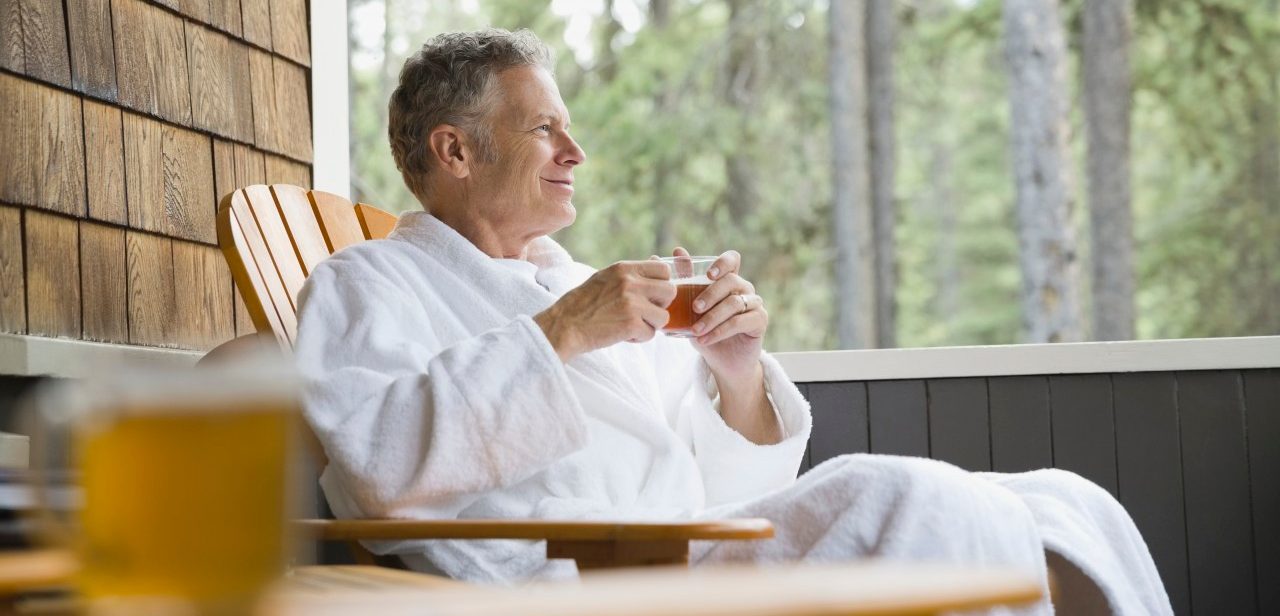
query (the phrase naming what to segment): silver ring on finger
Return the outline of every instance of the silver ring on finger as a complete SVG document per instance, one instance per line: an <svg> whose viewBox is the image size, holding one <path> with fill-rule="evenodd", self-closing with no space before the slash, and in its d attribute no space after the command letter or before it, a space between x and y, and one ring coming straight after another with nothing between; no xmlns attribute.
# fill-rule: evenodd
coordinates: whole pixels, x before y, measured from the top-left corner
<svg viewBox="0 0 1280 616"><path fill-rule="evenodd" d="M742 294L737 295L742 301L742 309L738 312L741 314L748 312L750 309L750 303L747 297Z"/></svg>

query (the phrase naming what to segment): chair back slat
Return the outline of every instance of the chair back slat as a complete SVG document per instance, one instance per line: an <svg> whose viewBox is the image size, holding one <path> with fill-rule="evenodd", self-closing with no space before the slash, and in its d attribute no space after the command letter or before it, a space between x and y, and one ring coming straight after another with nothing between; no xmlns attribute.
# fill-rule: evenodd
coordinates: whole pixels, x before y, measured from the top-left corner
<svg viewBox="0 0 1280 616"><path fill-rule="evenodd" d="M309 275L318 264L330 255L329 248L319 225L305 189L296 186L284 184L277 184L270 187L286 226L287 231L303 270L304 276Z"/></svg>
<svg viewBox="0 0 1280 616"><path fill-rule="evenodd" d="M326 192L311 190L309 194L315 218L319 223L330 253L334 253L348 246L366 240L361 224L350 201L338 195Z"/></svg>
<svg viewBox="0 0 1280 616"><path fill-rule="evenodd" d="M257 330L272 333L282 347L290 348L296 328L296 317L275 267L274 261L258 229L243 190L237 190L224 198L218 214L218 232L219 242L236 284Z"/></svg>
<svg viewBox="0 0 1280 616"><path fill-rule="evenodd" d="M254 185L243 189L249 206L265 244L275 264L277 273L288 294L288 302L296 314L296 299L305 281L306 276L275 199L269 187L264 185Z"/></svg>
<svg viewBox="0 0 1280 616"><path fill-rule="evenodd" d="M269 186L253 185L237 190L224 198L219 209L217 221L219 243L258 332L271 332L283 348L291 349L297 333L297 297L308 275L331 253L358 242L385 237L396 224L396 216L367 204L354 205L340 196L282 184Z"/></svg>
<svg viewBox="0 0 1280 616"><path fill-rule="evenodd" d="M392 231L397 221L397 217L393 214L364 203L356 203L355 210L360 222L366 239L383 239Z"/></svg>

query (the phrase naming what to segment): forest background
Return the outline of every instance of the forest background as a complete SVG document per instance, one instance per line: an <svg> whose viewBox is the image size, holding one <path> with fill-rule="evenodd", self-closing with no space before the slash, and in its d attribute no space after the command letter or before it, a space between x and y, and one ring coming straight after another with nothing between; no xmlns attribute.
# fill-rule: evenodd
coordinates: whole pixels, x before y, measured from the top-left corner
<svg viewBox="0 0 1280 616"><path fill-rule="evenodd" d="M766 299L772 317L766 347L777 351L1280 334L1280 2L1274 0L509 0L349 0L353 197L396 212L420 208L402 184L386 143L386 104L404 59L437 32L492 26L531 29L556 51L556 77L589 161L576 171L578 221L555 236L578 260L597 266L664 253L677 244L707 255L733 248L744 254L744 272Z"/></svg>

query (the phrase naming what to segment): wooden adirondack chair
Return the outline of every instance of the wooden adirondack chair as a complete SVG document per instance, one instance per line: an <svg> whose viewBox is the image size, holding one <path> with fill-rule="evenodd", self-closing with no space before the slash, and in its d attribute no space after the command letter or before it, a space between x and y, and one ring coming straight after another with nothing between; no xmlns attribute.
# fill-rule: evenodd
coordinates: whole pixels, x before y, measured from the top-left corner
<svg viewBox="0 0 1280 616"><path fill-rule="evenodd" d="M336 251L360 241L385 237L395 225L396 216L363 203L354 205L340 196L284 184L247 186L224 197L217 213L218 241L259 335L271 336L286 351L291 349L297 334L296 298L305 280L318 263ZM773 527L768 520L755 519L685 522L592 522L533 520L300 520L296 525L322 540L459 539L511 539L546 540L548 558L574 558L580 570L658 564L687 564L689 540L753 540L773 537ZM250 336L225 343L206 357L232 355L236 347L256 343ZM352 548L361 564L375 564L374 558L356 543Z"/></svg>

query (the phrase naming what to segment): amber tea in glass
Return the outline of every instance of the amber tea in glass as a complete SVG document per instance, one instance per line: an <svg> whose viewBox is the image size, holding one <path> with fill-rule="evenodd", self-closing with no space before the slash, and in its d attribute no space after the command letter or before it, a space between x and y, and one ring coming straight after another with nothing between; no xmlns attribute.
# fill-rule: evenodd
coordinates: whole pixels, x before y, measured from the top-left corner
<svg viewBox="0 0 1280 616"><path fill-rule="evenodd" d="M694 300L712 283L707 275L707 271L715 261L716 257L685 256L661 258L671 270L671 282L676 285L677 294L667 308L669 320L662 330L668 336L687 338L695 337L690 328L703 316L693 309Z"/></svg>

